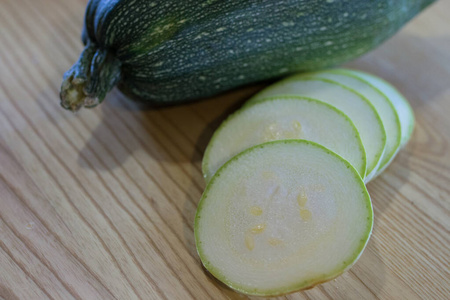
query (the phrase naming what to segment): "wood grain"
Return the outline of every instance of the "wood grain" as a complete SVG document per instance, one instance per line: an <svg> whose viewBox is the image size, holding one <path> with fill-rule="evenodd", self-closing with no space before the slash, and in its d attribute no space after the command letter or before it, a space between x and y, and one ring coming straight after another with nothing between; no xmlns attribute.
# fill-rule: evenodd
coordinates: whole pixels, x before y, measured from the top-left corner
<svg viewBox="0 0 450 300"><path fill-rule="evenodd" d="M86 1L28 0L2 0L0 7L0 298L9 299L242 299L247 298L223 286L203 270L195 249L193 234L193 222L196 206L204 187L200 166L203 152L214 130L223 118L264 85L258 85L238 90L198 103L156 110L128 100L115 90L100 107L73 115L59 108L58 91L62 74L77 58L82 47L79 37ZM310 290L285 296L279 299L448 299L450 295L450 117L450 22L448 18L450 1L439 1L381 47L347 65L379 75L397 86L410 100L416 114L417 122L412 140L385 172L368 186L373 201L376 219L372 239L360 260L351 270L335 280Z"/></svg>

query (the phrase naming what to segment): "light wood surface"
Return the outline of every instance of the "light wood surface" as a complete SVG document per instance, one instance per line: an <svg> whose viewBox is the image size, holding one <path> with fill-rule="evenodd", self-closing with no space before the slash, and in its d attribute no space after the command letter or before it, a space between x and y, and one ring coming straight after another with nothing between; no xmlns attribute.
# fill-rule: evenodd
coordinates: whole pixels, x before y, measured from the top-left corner
<svg viewBox="0 0 450 300"><path fill-rule="evenodd" d="M77 58L82 48L79 36L86 2L81 0L0 0L0 299L246 299L224 286L203 271L194 246L193 225L195 210L204 186L200 168L203 151L213 131L222 119L263 85L245 88L199 103L156 110L129 101L117 91L112 92L100 107L73 115L59 107L58 91L63 73ZM378 49L348 65L382 76L400 89L412 103L417 120L412 140L383 174L367 186L374 204L375 220L373 235L362 257L351 270L335 280L307 291L289 295L280 299L450 299L449 261L450 251L450 24L450 1L442 0L431 7Z"/></svg>

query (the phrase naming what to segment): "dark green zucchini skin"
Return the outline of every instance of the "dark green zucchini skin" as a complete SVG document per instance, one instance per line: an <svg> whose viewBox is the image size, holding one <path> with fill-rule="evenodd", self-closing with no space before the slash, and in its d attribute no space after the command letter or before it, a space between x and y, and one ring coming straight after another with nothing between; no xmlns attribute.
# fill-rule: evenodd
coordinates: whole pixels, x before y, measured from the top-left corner
<svg viewBox="0 0 450 300"><path fill-rule="evenodd" d="M211 96L239 86L285 75L294 72L315 70L336 65L352 59L372 49L391 36L404 24L433 1L428 0L254 0L91 0L87 6L82 39L86 46L78 61L64 76L61 92L62 106L75 111L82 106L92 107L101 102L109 90L118 84L120 89L129 96L157 105L174 104Z"/></svg>

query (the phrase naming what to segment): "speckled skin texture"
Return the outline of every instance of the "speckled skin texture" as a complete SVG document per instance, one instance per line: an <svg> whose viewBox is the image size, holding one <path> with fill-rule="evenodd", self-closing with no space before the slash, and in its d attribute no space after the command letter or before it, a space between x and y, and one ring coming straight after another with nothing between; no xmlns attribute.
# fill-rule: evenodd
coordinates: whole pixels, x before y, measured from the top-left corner
<svg viewBox="0 0 450 300"><path fill-rule="evenodd" d="M370 50L392 35L406 22L432 1L428 0L381 0L377 1L361 0L240 0L208 0L202 1L182 0L90 0L87 8L83 41L105 50L121 62L121 72L119 86L123 92L135 98L156 104L172 104L214 95L232 88L259 81L282 76L293 72L319 69L339 64L354 58Z"/></svg>

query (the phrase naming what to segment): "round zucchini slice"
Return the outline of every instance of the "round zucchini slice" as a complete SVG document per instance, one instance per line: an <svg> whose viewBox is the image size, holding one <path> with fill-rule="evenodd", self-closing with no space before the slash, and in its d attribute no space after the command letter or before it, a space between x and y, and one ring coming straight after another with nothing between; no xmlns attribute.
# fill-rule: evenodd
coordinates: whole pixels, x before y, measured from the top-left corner
<svg viewBox="0 0 450 300"><path fill-rule="evenodd" d="M274 296L309 288L334 278L348 269L357 261L366 245L372 231L373 213L369 195L359 174L348 162L333 152L318 144L303 140L281 140L258 145L238 154L219 169L207 186L198 206L194 227L197 250L206 269L218 279L233 289L249 295Z"/></svg>
<svg viewBox="0 0 450 300"><path fill-rule="evenodd" d="M250 147L270 141L284 139L305 139L318 143L335 152L351 163L364 179L366 168L366 154L358 132L352 121L341 111L330 105L314 99L303 97L288 96L282 97L269 98L244 107L228 117L215 132L205 152L202 165L204 176L207 182L221 166L235 155Z"/></svg>
<svg viewBox="0 0 450 300"><path fill-rule="evenodd" d="M386 133L380 117L374 107L368 100L358 93L351 89L334 81L320 78L310 78L301 74L289 77L265 89L249 100L249 103L259 101L264 98L285 95L293 95L311 97L327 103L334 106L345 113L353 122L358 130L365 149L367 160L367 170L365 180L367 182L374 176L384 152L386 143Z"/></svg>

